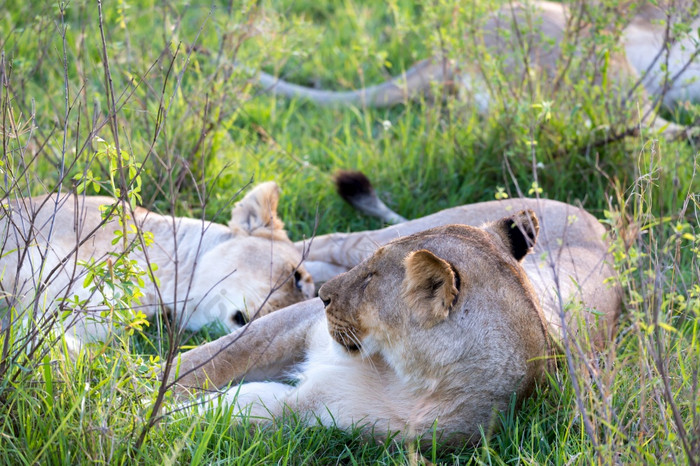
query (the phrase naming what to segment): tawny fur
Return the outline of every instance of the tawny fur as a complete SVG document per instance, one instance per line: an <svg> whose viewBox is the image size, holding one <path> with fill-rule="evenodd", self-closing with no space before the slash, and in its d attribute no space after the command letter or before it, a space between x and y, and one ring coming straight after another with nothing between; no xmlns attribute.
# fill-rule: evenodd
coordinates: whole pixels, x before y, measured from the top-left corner
<svg viewBox="0 0 700 466"><path fill-rule="evenodd" d="M196 219L163 216L138 207L129 223L142 232L151 232L154 241L145 251L135 250L129 256L143 270L147 270L147 259L158 267L154 274L161 284L158 290L147 273L139 310L150 317L164 305L181 326L195 330L210 322L219 321L231 330L240 327L240 311L246 320L311 297L314 289L311 277L300 264L302 257L288 238L276 213L279 189L274 182L259 185L234 206L229 227ZM123 242L112 243L120 226L115 218L98 228L101 220L100 206L112 206L116 201L111 198L62 194L16 200L3 207L0 229L3 247L0 260L1 284L7 304L31 305L36 302L41 315L63 306L56 299L77 297L86 302L79 306L66 306L73 311L64 324L71 329L69 333L84 341L105 339L112 329L110 318L100 315L104 308L98 304L98 295L82 285L87 273L78 261L104 260L110 252L119 252ZM136 234L129 234L129 241L139 242Z"/></svg>
<svg viewBox="0 0 700 466"><path fill-rule="evenodd" d="M700 18L691 19L690 35L667 37L666 22L688 21L687 15L693 10L690 0L684 0L668 6L664 1L657 6L648 2L623 4L618 14L631 16L629 23L622 31L621 44L622 51L609 53L603 64L600 57L585 55L579 64L568 55L562 56L564 43L580 47L581 38L589 37L593 28L586 8L601 8L593 4L572 4L538 1L509 3L490 15L478 28L475 39L465 37L465 42L475 49L471 57L434 57L420 62L401 75L381 84L351 91L332 91L312 89L289 83L261 72L258 81L271 92L292 97L304 98L321 105L350 105L380 107L392 106L429 93L436 84L457 90L458 94L485 114L494 103L493 90L503 88L490 82L492 72L484 69L483 56L497 57L510 92L522 92L523 83L532 83L543 99L559 101L566 98L568 91L561 84L561 72L566 71L568 82L586 82L600 86L603 82L600 70L606 68L608 88L602 91L621 100L627 100L628 95L642 76L643 84L652 95L662 95L665 105L700 99L700 62L698 58L697 35ZM657 117L650 111L651 102L642 91L640 97L643 116L648 114L648 123L672 136L683 134L684 129ZM670 72L668 76L662 71L666 66ZM664 45L665 41L671 43L667 51ZM582 56L589 51L579 51Z"/></svg>
<svg viewBox="0 0 700 466"><path fill-rule="evenodd" d="M601 343L607 341L619 313L620 300L619 291L603 282L615 274L609 262L608 244L603 238L606 233L605 228L590 214L581 208L553 200L520 198L485 202L450 208L428 216L378 230L349 233L335 233L316 237L307 255L306 266L318 285L348 270L370 256L376 249L392 240L441 225L462 224L477 226L501 220L516 211L529 210L535 212L538 222L525 218L519 220L519 224L532 230L530 235L540 233L533 253L525 256L522 265L535 289L542 305L551 335L559 342L562 338L563 326L568 323L575 334L578 328L576 321L581 316L590 328L596 342ZM560 311L563 305L576 302L598 311L580 315L566 314L566 321L562 321ZM300 249L303 243L296 243Z"/></svg>
<svg viewBox="0 0 700 466"><path fill-rule="evenodd" d="M619 291L603 282L615 273L606 263L607 247L603 239L604 227L582 209L555 201L519 199L452 208L427 217L376 231L318 236L311 247L312 273L322 281L339 269L350 270L323 285L318 298L286 308L249 324L244 329L181 355L177 391L223 387L230 382L250 382L230 388L225 398L241 413L250 413L252 423L279 419L289 409L306 422L348 428L358 424L369 435L382 439L390 432L400 431L400 437L413 438L431 434L435 421L440 439L449 442L476 442L480 426L487 430L498 410L504 410L514 395L519 402L529 395L544 371L548 332L556 345L563 340L563 325L570 325L568 339L584 334L601 345L610 338L620 308ZM534 251L519 262L514 255L522 251L514 244L525 244L528 251L535 240ZM270 380L282 380L296 371L299 380L296 387ZM561 306L580 301L585 305L560 313ZM477 225L489 222L485 229L453 224L457 223ZM520 208L532 211L516 214Z"/></svg>
<svg viewBox="0 0 700 466"><path fill-rule="evenodd" d="M423 319L425 325L432 326L447 318L458 293L456 286L456 278L449 263L426 250L419 250L411 253L404 259L404 267L406 271L406 278L403 283L401 297L412 310Z"/></svg>

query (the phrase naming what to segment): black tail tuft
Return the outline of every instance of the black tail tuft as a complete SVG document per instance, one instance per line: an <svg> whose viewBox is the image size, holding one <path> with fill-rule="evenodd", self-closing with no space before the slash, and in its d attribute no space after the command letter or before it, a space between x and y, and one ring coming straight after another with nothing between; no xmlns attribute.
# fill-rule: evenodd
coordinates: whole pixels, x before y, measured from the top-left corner
<svg viewBox="0 0 700 466"><path fill-rule="evenodd" d="M338 194L349 204L354 205L359 198L363 198L369 196L374 197L375 193L370 181L361 171L351 171L339 170L333 177Z"/></svg>
<svg viewBox="0 0 700 466"><path fill-rule="evenodd" d="M369 179L362 172L356 171L338 171L334 176L337 191L340 196L353 207L366 215L374 216L381 219L386 223L393 224L405 222L405 218L388 208L376 194Z"/></svg>

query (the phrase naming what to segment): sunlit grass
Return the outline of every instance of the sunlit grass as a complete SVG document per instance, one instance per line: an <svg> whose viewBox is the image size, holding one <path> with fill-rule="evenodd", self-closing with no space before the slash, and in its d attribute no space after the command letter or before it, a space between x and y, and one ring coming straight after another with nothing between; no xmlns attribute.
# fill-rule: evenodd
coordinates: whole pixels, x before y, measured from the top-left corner
<svg viewBox="0 0 700 466"><path fill-rule="evenodd" d="M503 413L495 426L484 426L484 438L479 448L450 451L438 447L423 453L426 460L458 464L636 462L687 462L665 382L697 453L700 408L696 382L700 365L697 212L698 192L696 147L692 141L665 141L647 133L608 145L590 146L604 132L595 126L606 122L602 105L583 90L572 91L577 110L556 102L546 123L531 102L515 102L484 117L452 98L413 102L390 109L324 108L261 94L242 69L231 67L233 58L300 83L338 89L378 82L443 48L456 55L465 52L463 19L473 13L448 2L301 1L223 2L210 6L140 0L105 4L106 43L115 89L121 146L144 164L143 203L154 210L227 222L234 195L251 181L276 180L282 188L280 213L293 240L311 236L318 217L317 233L377 228L382 225L353 211L334 194L331 176L338 169L359 169L369 174L386 203L410 219L451 206L493 199L499 189L514 196L531 188L535 173L544 197L581 204L602 219L611 206L643 227L639 242L631 252L618 245L616 252L627 298L616 343L595 365L606 385L585 394L585 405L596 421L596 440L584 433L567 367L563 363L520 409ZM73 463L404 464L414 460L412 446L397 439L378 445L353 432L306 426L291 417L280 426L256 427L231 420L232 411L221 408L199 415L169 405L139 450L134 445L147 420L157 384L154 372L169 345L156 322L145 333L123 342L95 346L74 364L56 347L35 359L18 358L0 385L0 464ZM63 157L67 174L61 189L70 190L72 177L88 168L105 181L108 169L93 160L97 136L111 142L96 3L77 0L66 5L64 18L59 5L9 0L0 9L0 47L4 53L2 97L3 173L14 176L18 184L2 186L13 193L34 195L56 190ZM200 344L222 333L214 326L184 341L186 346ZM698 110L691 106L667 114L690 122Z"/></svg>

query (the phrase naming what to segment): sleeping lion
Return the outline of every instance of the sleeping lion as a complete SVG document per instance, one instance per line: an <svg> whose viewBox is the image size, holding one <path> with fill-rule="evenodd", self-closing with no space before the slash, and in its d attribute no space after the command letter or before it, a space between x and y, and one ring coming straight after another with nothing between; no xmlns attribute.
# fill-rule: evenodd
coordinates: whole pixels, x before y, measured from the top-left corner
<svg viewBox="0 0 700 466"><path fill-rule="evenodd" d="M141 307L135 309L150 317L164 307L181 327L195 330L217 320L230 330L238 329L255 315L265 315L271 311L311 297L315 291L312 278L302 265L302 255L289 240L276 213L280 190L273 181L257 186L235 205L228 226L196 219L166 216L140 208L135 210L129 229L129 242L136 242L127 255L134 266L143 272ZM55 195L19 199L3 205L0 214L0 282L5 306L19 308L13 319L24 322L36 308L33 319L42 332L52 327L58 311L70 311L63 324L79 341L104 340L113 329L113 319L105 312L104 299L113 299L117 292L106 283L101 291L95 282L85 283L90 262L108 275L113 272L113 263L123 250L122 241L115 241L115 232L121 229L117 217L102 222L102 212L116 203L108 197ZM141 243L136 231L152 235L152 244ZM148 272L150 263L155 265L152 276Z"/></svg>
<svg viewBox="0 0 700 466"><path fill-rule="evenodd" d="M367 435L381 440L398 431L401 439L430 437L434 428L443 443L478 442L480 426L489 427L497 411L506 409L513 396L519 402L529 395L546 370L546 358L573 339L601 346L611 337L620 309L620 290L604 282L615 273L609 265L604 227L589 213L572 205L544 199L512 199L454 207L426 217L375 231L332 234L315 238L310 251L308 267L315 280L327 282L319 289L319 298L296 304L249 323L245 328L181 355L176 389L179 393L204 389L223 389L234 382L223 394L238 415L249 414L251 423L278 421L291 410L304 422L347 429L358 425ZM297 385L283 383L291 373Z"/></svg>
<svg viewBox="0 0 700 466"><path fill-rule="evenodd" d="M642 113L656 129L663 129L667 135L676 136L685 129L654 116L651 110L653 99L659 97L667 107L690 100L700 100L700 66L697 30L700 26L700 18L692 18L693 2L682 0L674 2L621 2L615 19L629 12L632 17L621 32L619 51L599 44L586 50L582 43L598 35L614 35L613 31L597 30L590 9L602 10L603 6L581 1L566 3L543 1L509 2L487 17L485 23L476 25L479 31L463 39L474 56L461 58L437 56L421 61L399 76L379 84L355 90L333 91L300 86L263 72L256 72L257 82L272 93L309 100L320 105L348 105L378 107L390 107L430 93L435 84L445 85L474 105L481 114L486 114L502 93L515 95L519 92L541 90L543 100L565 100L572 85L584 83L601 86L608 96L616 96L624 104L641 84L651 95L651 99L642 94ZM680 29L665 27L680 21L687 23L689 34L679 34ZM490 60L498 64L503 74L496 78L490 67Z"/></svg>

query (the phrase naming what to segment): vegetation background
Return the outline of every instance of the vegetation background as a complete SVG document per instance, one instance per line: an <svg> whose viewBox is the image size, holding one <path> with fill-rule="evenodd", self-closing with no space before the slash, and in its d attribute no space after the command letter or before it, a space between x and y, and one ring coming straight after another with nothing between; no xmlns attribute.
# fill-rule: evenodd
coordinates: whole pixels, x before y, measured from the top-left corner
<svg viewBox="0 0 700 466"><path fill-rule="evenodd" d="M447 452L438 445L416 458L414 446L395 441L372 445L353 432L303 427L292 418L279 430L231 426L231 412L221 408L199 416L174 410L161 419L149 410L158 389L152 373L168 347L155 326L116 345L103 347L73 364L47 343L45 352L19 344L23 337L4 328L0 343L0 463L187 463L294 464L442 462L451 463L676 463L700 461L700 311L697 146L694 140L669 141L649 132L617 137L635 124L635 111L613 113L587 83L570 83L566 102L537 94L509 94L485 117L454 97L426 99L383 110L367 108L322 108L306 102L276 98L254 84L247 69L260 68L300 84L347 90L383 80L438 52L454 58L473 56L467 37L492 2L333 0L264 0L209 3L141 0L47 2L0 0L0 111L2 190L4 199L70 189L114 194L114 155L124 153L136 202L158 211L225 222L238 193L252 182L275 179L283 189L280 213L293 240L333 231L354 231L382 226L353 212L334 193L331 176L338 169L358 169L370 175L384 201L411 219L451 206L508 196L535 195L580 204L611 225L614 255L626 296L618 338L605 353L560 366L521 411L504 413L496 425L485 427L483 442L478 448ZM700 106L690 104L664 110L664 117L690 123L700 114ZM615 46L603 35L588 45L604 51ZM600 16L611 15L618 1L601 1ZM214 327L186 344L191 345L216 335ZM638 232L631 246L621 239Z"/></svg>

